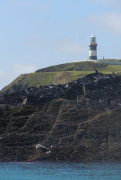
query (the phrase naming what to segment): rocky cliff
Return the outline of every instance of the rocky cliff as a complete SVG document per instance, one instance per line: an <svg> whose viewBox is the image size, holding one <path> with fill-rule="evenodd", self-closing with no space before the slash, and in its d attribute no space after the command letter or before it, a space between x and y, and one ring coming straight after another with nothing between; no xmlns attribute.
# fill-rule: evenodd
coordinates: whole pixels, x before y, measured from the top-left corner
<svg viewBox="0 0 121 180"><path fill-rule="evenodd" d="M1 93L0 96L0 161L29 161L52 160L75 160L79 161L104 160L108 160L121 159L121 76L111 75L107 75L99 73L94 73L64 85L52 85L29 88L25 88L11 93Z"/></svg>

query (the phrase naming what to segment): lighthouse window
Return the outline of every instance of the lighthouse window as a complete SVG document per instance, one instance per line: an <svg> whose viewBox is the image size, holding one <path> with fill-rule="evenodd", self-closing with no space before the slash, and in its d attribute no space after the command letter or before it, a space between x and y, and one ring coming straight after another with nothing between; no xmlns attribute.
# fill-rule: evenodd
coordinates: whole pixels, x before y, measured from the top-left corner
<svg viewBox="0 0 121 180"><path fill-rule="evenodd" d="M96 43L96 38L95 37L91 37L90 40L91 43Z"/></svg>

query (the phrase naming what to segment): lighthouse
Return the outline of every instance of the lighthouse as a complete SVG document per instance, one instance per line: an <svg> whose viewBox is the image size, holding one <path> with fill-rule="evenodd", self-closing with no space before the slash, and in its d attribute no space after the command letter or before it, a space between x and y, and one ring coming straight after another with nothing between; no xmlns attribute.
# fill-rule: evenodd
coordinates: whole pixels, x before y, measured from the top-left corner
<svg viewBox="0 0 121 180"><path fill-rule="evenodd" d="M97 48L96 37L92 34L90 38L89 47L89 59L92 60L97 60Z"/></svg>

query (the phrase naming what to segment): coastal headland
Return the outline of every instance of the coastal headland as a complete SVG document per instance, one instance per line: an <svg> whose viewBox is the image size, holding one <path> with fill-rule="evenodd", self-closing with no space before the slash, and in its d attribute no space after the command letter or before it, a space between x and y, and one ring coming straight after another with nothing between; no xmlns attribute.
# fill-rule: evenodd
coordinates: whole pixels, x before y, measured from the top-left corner
<svg viewBox="0 0 121 180"><path fill-rule="evenodd" d="M25 161L58 160L92 161L95 160L121 160L121 74L121 69L120 65L109 65L100 63L92 67L89 62L84 65L67 66L61 67L60 71L51 67L51 71L43 70L38 70L35 74L39 75L39 73L45 73L62 72L61 76L51 76L51 80L48 80L47 84L40 78L36 79L37 85L33 85L31 81L25 81L26 77L22 81L19 76L16 80L6 87L0 92L0 161ZM113 69L112 66L116 66Z"/></svg>

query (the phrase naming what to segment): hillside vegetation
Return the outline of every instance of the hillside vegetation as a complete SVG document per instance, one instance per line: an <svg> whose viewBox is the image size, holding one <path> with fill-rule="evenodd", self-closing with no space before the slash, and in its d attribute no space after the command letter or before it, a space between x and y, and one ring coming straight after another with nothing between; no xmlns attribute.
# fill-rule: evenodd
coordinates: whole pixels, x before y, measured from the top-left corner
<svg viewBox="0 0 121 180"><path fill-rule="evenodd" d="M87 71L88 74L88 71L94 71L96 69L101 72L105 72L110 73L114 72L121 71L121 65L114 65L102 63L91 61L78 61L80 62L75 62L63 64L52 66L37 70L36 72L53 72L68 71ZM110 61L112 60L107 60L106 58L106 61ZM111 61L114 62L114 60Z"/></svg>
<svg viewBox="0 0 121 180"><path fill-rule="evenodd" d="M72 81L91 73L94 73L95 70L99 70L97 71L106 74L110 74L114 73L118 75L121 75L121 65L112 65L101 63L85 61L81 61L83 62L75 62L57 65L56 66L52 66L45 68L37 70L35 73L25 74L23 74L18 77L11 83L2 90L4 92L12 92L15 90L31 87L36 86L34 87L44 86L49 84L53 84L55 85L60 84L64 84Z"/></svg>

